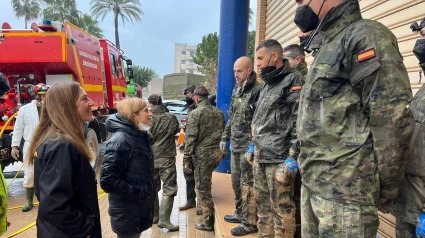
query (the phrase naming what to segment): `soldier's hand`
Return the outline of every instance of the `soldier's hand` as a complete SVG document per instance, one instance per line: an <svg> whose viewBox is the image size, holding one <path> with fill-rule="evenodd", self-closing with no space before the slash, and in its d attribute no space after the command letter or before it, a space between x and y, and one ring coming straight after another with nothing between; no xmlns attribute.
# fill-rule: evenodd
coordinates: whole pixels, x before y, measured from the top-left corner
<svg viewBox="0 0 425 238"><path fill-rule="evenodd" d="M418 218L418 224L416 228L416 237L422 237L424 238L425 236L425 214L423 213L422 212Z"/></svg>
<svg viewBox="0 0 425 238"><path fill-rule="evenodd" d="M183 172L186 174L192 174L193 172L193 165L191 161L191 158L188 156L184 156L183 161Z"/></svg>
<svg viewBox="0 0 425 238"><path fill-rule="evenodd" d="M290 158L287 158L284 163L279 164L276 170L275 175L276 180L281 183L285 185L292 181L295 177L298 171L298 162Z"/></svg>
<svg viewBox="0 0 425 238"><path fill-rule="evenodd" d="M227 153L226 148L226 142L220 142L219 146L221 151L224 153L222 154L226 154Z"/></svg>
<svg viewBox="0 0 425 238"><path fill-rule="evenodd" d="M255 145L252 143L251 143L247 152L245 155L245 158L252 166L254 158L253 153L254 153Z"/></svg>
<svg viewBox="0 0 425 238"><path fill-rule="evenodd" d="M18 148L14 146L13 148L12 146L11 155L15 160L17 160L19 159L19 150Z"/></svg>
<svg viewBox="0 0 425 238"><path fill-rule="evenodd" d="M252 166L253 162L253 154L247 153L245 153L245 158Z"/></svg>

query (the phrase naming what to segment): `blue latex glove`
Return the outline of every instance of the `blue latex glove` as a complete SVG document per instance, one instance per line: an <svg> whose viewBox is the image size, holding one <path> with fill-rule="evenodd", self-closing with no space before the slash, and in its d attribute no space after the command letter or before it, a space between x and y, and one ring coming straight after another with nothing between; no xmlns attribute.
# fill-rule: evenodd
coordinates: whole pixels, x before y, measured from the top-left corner
<svg viewBox="0 0 425 238"><path fill-rule="evenodd" d="M418 218L418 224L416 230L416 236L419 237L425 238L425 214L423 213L422 212Z"/></svg>
<svg viewBox="0 0 425 238"><path fill-rule="evenodd" d="M255 146L252 142L249 147L248 152L249 154L253 154L254 152Z"/></svg>
<svg viewBox="0 0 425 238"><path fill-rule="evenodd" d="M298 165L297 161L292 159L293 158L288 158L285 160L286 170L289 172L296 172L298 169Z"/></svg>

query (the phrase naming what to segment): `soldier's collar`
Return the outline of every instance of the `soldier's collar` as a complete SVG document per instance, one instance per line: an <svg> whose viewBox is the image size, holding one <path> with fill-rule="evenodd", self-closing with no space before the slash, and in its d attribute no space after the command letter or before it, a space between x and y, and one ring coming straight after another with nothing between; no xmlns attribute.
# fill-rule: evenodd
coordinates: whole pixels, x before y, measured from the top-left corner
<svg viewBox="0 0 425 238"><path fill-rule="evenodd" d="M211 105L210 104L208 100L206 100L200 99L198 103L197 102L196 107L203 106Z"/></svg>
<svg viewBox="0 0 425 238"><path fill-rule="evenodd" d="M307 64L304 60L301 64L297 65L296 70L297 71L303 70L303 69L307 68Z"/></svg>
<svg viewBox="0 0 425 238"><path fill-rule="evenodd" d="M326 42L333 38L347 27L358 20L362 19L360 8L358 0L346 0L337 6L331 9L322 21L323 21L321 28L321 30L324 34L325 40Z"/></svg>
<svg viewBox="0 0 425 238"><path fill-rule="evenodd" d="M151 112L154 113L158 113L167 112L169 111L165 106L161 105L153 105L151 108Z"/></svg>

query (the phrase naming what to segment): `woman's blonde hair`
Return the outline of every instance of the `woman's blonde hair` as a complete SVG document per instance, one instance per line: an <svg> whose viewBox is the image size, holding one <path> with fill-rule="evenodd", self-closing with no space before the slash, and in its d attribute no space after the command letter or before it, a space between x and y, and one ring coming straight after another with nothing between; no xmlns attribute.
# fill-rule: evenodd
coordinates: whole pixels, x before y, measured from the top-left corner
<svg viewBox="0 0 425 238"><path fill-rule="evenodd" d="M140 111L144 111L147 107L147 103L141 99L139 98L127 98L117 103L116 108L118 112L119 113L130 122L136 126L136 128L139 128L139 123L135 115L138 115Z"/></svg>
<svg viewBox="0 0 425 238"><path fill-rule="evenodd" d="M30 163L34 162L35 153L39 146L45 142L49 137L54 136L54 140L65 138L72 143L79 153L90 161L94 159L95 155L85 141L86 141L84 134L83 125L80 120L76 105L77 100L79 100L80 84L72 81L65 81L52 85L47 92L45 102L43 103L40 121L33 135L33 139L28 152Z"/></svg>

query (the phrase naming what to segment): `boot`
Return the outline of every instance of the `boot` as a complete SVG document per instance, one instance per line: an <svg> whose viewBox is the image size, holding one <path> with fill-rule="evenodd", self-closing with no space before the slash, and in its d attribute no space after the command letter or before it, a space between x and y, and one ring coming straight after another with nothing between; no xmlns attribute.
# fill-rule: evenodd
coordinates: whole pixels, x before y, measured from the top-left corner
<svg viewBox="0 0 425 238"><path fill-rule="evenodd" d="M158 195L156 195L156 198L154 204L153 222L153 224L157 224L159 220L159 202Z"/></svg>
<svg viewBox="0 0 425 238"><path fill-rule="evenodd" d="M184 206L179 207L179 210L186 210L197 207L196 206L196 199L195 186L195 182L193 181L186 181L187 202L183 205Z"/></svg>
<svg viewBox="0 0 425 238"><path fill-rule="evenodd" d="M251 226L247 225L247 226L240 224L242 225L240 225L236 227L231 230L231 234L234 236L242 236L247 235L249 234L258 232L258 230L256 226Z"/></svg>
<svg viewBox="0 0 425 238"><path fill-rule="evenodd" d="M195 228L199 230L212 231L214 231L214 217L213 215L208 217L201 223L199 223L195 225Z"/></svg>
<svg viewBox="0 0 425 238"><path fill-rule="evenodd" d="M34 188L34 187L30 188L25 188L26 194L26 200L27 200L25 205L22 209L23 212L27 212L31 210L33 207Z"/></svg>
<svg viewBox="0 0 425 238"><path fill-rule="evenodd" d="M225 215L224 218L225 221L231 223L241 223L241 221L242 219L240 214L236 211L235 211L234 215Z"/></svg>
<svg viewBox="0 0 425 238"><path fill-rule="evenodd" d="M162 199L160 207L159 218L158 227L167 229L170 231L177 231L179 230L179 226L174 225L170 222L170 218L173 206L174 198L175 197L163 196Z"/></svg>

